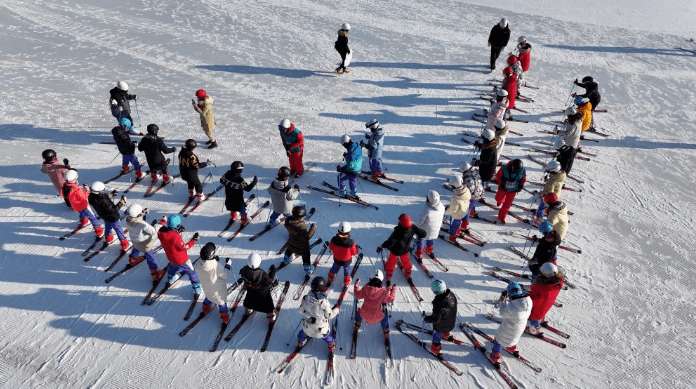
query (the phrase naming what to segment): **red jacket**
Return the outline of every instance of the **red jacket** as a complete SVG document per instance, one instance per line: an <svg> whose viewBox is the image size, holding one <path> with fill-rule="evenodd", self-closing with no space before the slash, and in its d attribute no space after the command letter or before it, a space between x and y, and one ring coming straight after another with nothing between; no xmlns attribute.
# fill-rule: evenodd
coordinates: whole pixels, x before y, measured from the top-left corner
<svg viewBox="0 0 696 389"><path fill-rule="evenodd" d="M509 99L508 109L515 108L515 103L517 92L517 75L513 74L505 78L503 85L503 89L505 89L508 93L508 101Z"/></svg>
<svg viewBox="0 0 696 389"><path fill-rule="evenodd" d="M89 190L85 189L77 184L77 182L70 183L66 182L63 188L63 194L67 193L67 199L72 209L77 212L80 212L84 210L88 207L88 200Z"/></svg>
<svg viewBox="0 0 696 389"><path fill-rule="evenodd" d="M162 227L158 232L158 237L168 260L175 265L182 265L188 261L189 259L187 252L196 242L194 239L185 244L182 239L180 234L176 230L169 227Z"/></svg>
<svg viewBox="0 0 696 389"><path fill-rule="evenodd" d="M354 289L354 295L356 299L365 299L360 309L359 313L362 318L367 324L372 325L380 322L383 318L383 314L381 306L383 302L387 304L395 301L396 291L396 287L393 286L388 289L367 285L363 288L356 282Z"/></svg>
<svg viewBox="0 0 696 389"><path fill-rule="evenodd" d="M329 247L333 254L335 261L340 262L347 262L351 261L353 255L357 255L358 251L357 247L353 240L349 236L348 234L339 234L335 235L330 242Z"/></svg>
<svg viewBox="0 0 696 389"><path fill-rule="evenodd" d="M555 277L551 278L547 278L539 275L532 284L529 296L532 300L532 310L528 320L542 320L553 305L559 293L563 286L563 282L562 278Z"/></svg>

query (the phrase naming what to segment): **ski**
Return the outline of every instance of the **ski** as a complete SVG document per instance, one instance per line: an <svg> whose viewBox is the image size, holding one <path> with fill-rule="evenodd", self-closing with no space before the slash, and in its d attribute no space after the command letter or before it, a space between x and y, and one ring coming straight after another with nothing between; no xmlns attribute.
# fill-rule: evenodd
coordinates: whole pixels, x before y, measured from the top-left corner
<svg viewBox="0 0 696 389"><path fill-rule="evenodd" d="M164 272L163 277L162 277L158 280L152 282L152 286L148 293L146 294L145 298L141 301L141 305L147 305L152 295L158 286L164 278L166 276L168 268L169 268L170 264L169 263L163 268Z"/></svg>
<svg viewBox="0 0 696 389"><path fill-rule="evenodd" d="M518 233L513 233L513 231L509 231L507 235L513 235L524 238L529 241L535 242L539 239L535 240L534 237L528 236ZM577 254L581 254L583 250L561 245L558 246L558 247L567 251L572 252Z"/></svg>
<svg viewBox="0 0 696 389"><path fill-rule="evenodd" d="M356 358L357 348L357 339L360 327L354 324L352 334L352 336L350 354L350 359L354 359ZM357 312L357 301L354 306L354 317ZM386 308L384 304L383 305L383 309L386 310Z"/></svg>
<svg viewBox="0 0 696 389"><path fill-rule="evenodd" d="M229 325L229 321L226 323L222 323L219 331L209 351L212 352L216 351L219 344L225 332ZM243 317L247 317L251 315L246 315Z"/></svg>
<svg viewBox="0 0 696 389"><path fill-rule="evenodd" d="M610 135L602 132L597 131L596 128L592 127L589 128L589 129L584 132L588 132L591 133L604 137L610 137Z"/></svg>
<svg viewBox="0 0 696 389"><path fill-rule="evenodd" d="M61 241L65 240L69 237L75 234L87 226L80 223L76 228L61 236L59 238Z"/></svg>
<svg viewBox="0 0 696 389"><path fill-rule="evenodd" d="M231 242L236 236L238 236L241 231L247 226L265 209L270 205L270 200L267 200L262 206L257 209L255 213L253 213L249 218L248 216L247 222L240 225L238 229L234 232L234 234L227 239L227 242Z"/></svg>
<svg viewBox="0 0 696 389"><path fill-rule="evenodd" d="M184 214L182 216L187 217L193 212L200 207L203 203L207 201L219 191L224 187L223 183L216 188L212 191L206 194L205 196L206 196L204 200L200 202L198 202Z"/></svg>
<svg viewBox="0 0 696 389"><path fill-rule="evenodd" d="M101 241L103 237L99 237L94 240L94 241L88 248L83 251L82 256L86 256L89 255L90 251Z"/></svg>
<svg viewBox="0 0 696 389"><path fill-rule="evenodd" d="M529 328L525 328L525 333L533 337L541 340L560 348L566 348L567 346L566 344L555 340L545 336L541 333L537 335L534 335L529 332ZM502 319L495 316L489 312L490 313L486 313L486 318L494 322L498 323L502 323Z"/></svg>
<svg viewBox="0 0 696 389"><path fill-rule="evenodd" d="M237 219L232 219L231 217L227 224L221 231L218 235L218 237L222 237L226 231L228 231ZM256 196L255 194L251 194L245 203L245 206L249 207L248 206L251 202Z"/></svg>
<svg viewBox="0 0 696 389"><path fill-rule="evenodd" d="M384 345L388 363L385 365L388 367L393 367L394 364L391 349L390 335L390 331L388 329L385 333L383 329ZM384 316L388 318L388 314L386 304L382 304L382 311Z"/></svg>
<svg viewBox="0 0 696 389"><path fill-rule="evenodd" d="M155 194L171 183L181 175L179 174L175 174L177 175L172 176L169 181L165 182L163 181L160 185L153 189L148 192L145 193L144 197L147 198L154 196Z"/></svg>
<svg viewBox="0 0 696 389"><path fill-rule="evenodd" d="M87 262L102 252L113 243L117 241L117 239L115 239L111 242L106 242L105 240L101 247L84 258L84 262Z"/></svg>
<svg viewBox="0 0 696 389"><path fill-rule="evenodd" d="M434 276L427 268L423 262L422 258L418 258L415 254L413 248L411 248L410 253L412 257L421 267L429 279L430 278L434 278Z"/></svg>
<svg viewBox="0 0 696 389"><path fill-rule="evenodd" d="M583 192L583 190L565 186L564 184L562 188L564 190L576 192ZM544 186L544 184L540 182L528 182L534 185L540 186Z"/></svg>
<svg viewBox="0 0 696 389"><path fill-rule="evenodd" d="M564 338L569 339L570 335L556 328L549 325L547 321L541 321L541 326L558 335Z"/></svg>
<svg viewBox="0 0 696 389"><path fill-rule="evenodd" d="M335 304L336 307L340 308L348 291L349 287L348 285L344 285ZM361 263L364 255L360 253L356 261L355 265L351 271L351 279L354 279L355 273L356 275L357 270ZM337 337L338 326L338 322L340 315L340 310L338 316L336 316L331 324L331 330L335 338Z"/></svg>
<svg viewBox="0 0 696 389"><path fill-rule="evenodd" d="M609 111L602 109L596 109L592 112L597 113L606 113Z"/></svg>
<svg viewBox="0 0 696 389"><path fill-rule="evenodd" d="M191 196L193 197L189 197L187 202L186 203L178 213L183 215L196 198L195 196Z"/></svg>
<svg viewBox="0 0 696 389"><path fill-rule="evenodd" d="M293 296L293 300L299 300L302 295L304 289L320 263L322 259L328 248L328 242L324 242L323 246L316 258L311 269L310 274L306 274L303 281L301 285L299 285L295 292ZM329 285L327 285L328 290Z"/></svg>
<svg viewBox="0 0 696 389"><path fill-rule="evenodd" d="M328 352L327 365L324 382L327 387L333 383L334 374L333 370L334 360L334 349L328 348ZM334 348L335 348L335 342L334 344Z"/></svg>
<svg viewBox="0 0 696 389"><path fill-rule="evenodd" d="M108 272L128 253L128 251L122 249L117 257L113 260L111 264L104 269L104 272Z"/></svg>
<svg viewBox="0 0 696 389"><path fill-rule="evenodd" d="M514 253L521 257L523 259L530 261L531 259L530 257L521 251L521 250L514 246L510 245L508 248Z"/></svg>
<svg viewBox="0 0 696 389"><path fill-rule="evenodd" d="M277 272L285 267L299 257L299 255L293 255L289 262L285 263L286 262L281 262L281 263L276 269L276 274L278 273ZM323 242L323 238L319 238L316 240L311 244L310 245L309 250L310 250L319 244ZM278 254L281 254L287 246L287 243L286 243Z"/></svg>
<svg viewBox="0 0 696 389"><path fill-rule="evenodd" d="M228 343L232 338L253 314L256 312L252 310L249 313L245 312L240 320L237 324L232 330L224 339ZM216 344L210 351L212 352L216 350L217 346Z"/></svg>
<svg viewBox="0 0 696 389"><path fill-rule="evenodd" d="M426 328L413 324L404 321L401 325L409 329L424 333L424 334L433 335L434 331L431 329ZM451 334L448 338L442 337L442 341L443 340L450 342L457 345L467 345L464 341L454 338Z"/></svg>
<svg viewBox="0 0 696 389"><path fill-rule="evenodd" d="M179 333L179 337L183 337L205 317L211 312L215 306L215 304L211 304L211 309L206 312L201 311L197 317L186 327ZM234 283L227 289L227 293L229 294L242 284L242 280L240 279Z"/></svg>
<svg viewBox="0 0 696 389"><path fill-rule="evenodd" d="M440 239L466 252L470 252L476 257L480 256L478 255L480 254L471 251L462 245L458 242L453 242L449 240L449 238L442 235L438 235Z"/></svg>
<svg viewBox="0 0 696 389"><path fill-rule="evenodd" d="M300 344L299 343L286 359L285 357L285 359L277 369L277 373L282 373L292 361L301 351L308 343L310 343L313 338L307 338L307 339L304 343Z"/></svg>
<svg viewBox="0 0 696 389"><path fill-rule="evenodd" d="M468 235L463 231L462 230L458 236L457 234L457 237L482 248L485 244L486 243L478 239ZM443 226L442 228L441 226L441 231L446 233L449 234L449 229Z"/></svg>
<svg viewBox="0 0 696 389"><path fill-rule="evenodd" d="M279 297L273 312L274 314L274 320L269 322L267 332L265 337L260 352L266 351L280 310L282 307L286 295L290 285L290 281L286 281L284 285L283 289Z"/></svg>
<svg viewBox="0 0 696 389"><path fill-rule="evenodd" d="M136 260L134 264L129 263L122 269L116 273L115 273L106 279L105 282L107 284L114 280L116 278L122 275L137 265L145 260L145 256L139 256Z"/></svg>
<svg viewBox="0 0 696 389"><path fill-rule="evenodd" d="M154 304L158 299L175 285L176 285L178 281L182 278L185 273L182 270L178 275L171 283L167 282L163 288L146 303L146 305L150 306ZM196 263L198 259L198 258L192 262L192 265Z"/></svg>
<svg viewBox="0 0 696 389"><path fill-rule="evenodd" d="M282 216L278 219L278 223L277 223L270 227L267 225L259 232L255 234L249 238L250 242L255 240L277 226L283 224L284 222L284 217Z"/></svg>
<svg viewBox="0 0 696 389"><path fill-rule="evenodd" d="M381 186L390 190L395 191L399 191L399 189L397 188L384 183L379 180L374 180L369 176L364 175L362 174L358 174L358 177L365 180Z"/></svg>
<svg viewBox="0 0 696 389"><path fill-rule="evenodd" d="M133 170L130 169L126 172L120 171L120 173L113 177L108 179L103 182L105 184L107 184L120 178L132 172Z"/></svg>
<svg viewBox="0 0 696 389"><path fill-rule="evenodd" d="M507 384L511 389L517 389L518 387L506 372L502 368L500 363L494 363L487 354L485 346L475 338L474 334L466 327L465 327L464 323L460 323L460 328L471 342L476 350L480 351L484 356L493 366L500 376Z"/></svg>
<svg viewBox="0 0 696 389"><path fill-rule="evenodd" d="M357 197L353 197L348 195L341 196L338 192L338 188L332 185L325 181L324 180L322 184L332 189L333 190L328 190L320 188L310 185L306 186L310 189L324 193L332 195L336 197L346 199L353 202L357 203L361 205L373 208L376 210L380 209L378 207L361 199Z"/></svg>
<svg viewBox="0 0 696 389"><path fill-rule="evenodd" d="M433 262L434 263L441 268L442 271L447 272L448 272L448 268L433 254L426 252L426 254Z"/></svg>
<svg viewBox="0 0 696 389"><path fill-rule="evenodd" d="M379 177L380 179L389 181L401 184L405 183L403 182L405 181L389 177L383 175ZM364 170L360 173L370 176L373 174L369 171L364 171Z"/></svg>
<svg viewBox="0 0 696 389"><path fill-rule="evenodd" d="M137 177L134 182L130 184L130 186L122 192L124 193L122 194L126 194L141 182L149 175L150 171L148 170L146 171L145 171L142 177L138 179Z"/></svg>
<svg viewBox="0 0 696 389"><path fill-rule="evenodd" d="M194 294L192 300L188 309L184 317L184 321L188 321L192 314L195 308L200 297L200 294Z"/></svg>
<svg viewBox="0 0 696 389"><path fill-rule="evenodd" d="M519 352L511 352L506 348L502 348L505 352L513 356L534 371L538 373L543 370L530 361L520 355ZM464 325L477 334L481 336L492 343L496 340L477 327L472 324L468 322L466 323L460 323L460 327Z"/></svg>
<svg viewBox="0 0 696 389"><path fill-rule="evenodd" d="M306 221L310 219L313 215L315 211L315 209L313 206L307 214L304 219ZM281 255L287 249L288 245L287 241L280 249L277 253L277 255ZM293 259L291 261L295 259L293 257Z"/></svg>
<svg viewBox="0 0 696 389"><path fill-rule="evenodd" d="M409 286L416 298L418 302L422 302L424 300L423 299L418 290L411 277L405 277L407 282ZM402 273L404 272L404 268L399 259L397 259L397 264Z"/></svg>
<svg viewBox="0 0 696 389"><path fill-rule="evenodd" d="M407 333L401 328L404 321L402 320L398 320L395 325L398 330L409 338L418 345L422 347L425 351L434 357L450 370L454 373L459 376L464 374L452 364L443 357L442 354L434 354L428 347L427 343L419 339L413 334Z"/></svg>

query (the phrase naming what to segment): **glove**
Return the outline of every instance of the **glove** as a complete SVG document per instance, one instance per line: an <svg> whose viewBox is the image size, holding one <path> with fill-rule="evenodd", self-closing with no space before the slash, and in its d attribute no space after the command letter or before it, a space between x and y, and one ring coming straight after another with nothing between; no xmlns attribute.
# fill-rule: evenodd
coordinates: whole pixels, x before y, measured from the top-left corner
<svg viewBox="0 0 696 389"><path fill-rule="evenodd" d="M117 204L117 206L124 206L126 203L126 197L124 196L123 195Z"/></svg>
<svg viewBox="0 0 696 389"><path fill-rule="evenodd" d="M296 184L292 187L296 190L300 190L300 188L298 184Z"/></svg>
<svg viewBox="0 0 696 389"><path fill-rule="evenodd" d="M173 146L172 148L174 153L175 152L176 152L177 149L176 146Z"/></svg>
<svg viewBox="0 0 696 389"><path fill-rule="evenodd" d="M481 147L481 143L479 141L475 141L473 144L474 147L478 149L482 148Z"/></svg>
<svg viewBox="0 0 696 389"><path fill-rule="evenodd" d="M132 97L134 100L137 99L137 95L132 95Z"/></svg>
<svg viewBox="0 0 696 389"><path fill-rule="evenodd" d="M118 191L116 190L112 190L109 195L111 196L109 197L113 197L117 195L118 193Z"/></svg>
<svg viewBox="0 0 696 389"><path fill-rule="evenodd" d="M421 315L423 319L424 318L427 316L425 312L426 311L422 311Z"/></svg>
<svg viewBox="0 0 696 389"><path fill-rule="evenodd" d="M63 159L63 163L67 168L69 164L69 160L66 158Z"/></svg>
<svg viewBox="0 0 696 389"><path fill-rule="evenodd" d="M359 144L361 147L365 147L365 145L364 141L361 140L359 143Z"/></svg>
<svg viewBox="0 0 696 389"><path fill-rule="evenodd" d="M110 101L111 105L118 105L118 104L117 100L113 99Z"/></svg>
<svg viewBox="0 0 696 389"><path fill-rule="evenodd" d="M578 79L576 78L573 83L577 85L578 85Z"/></svg>
<svg viewBox="0 0 696 389"><path fill-rule="evenodd" d="M481 161L477 160L479 159L473 158L471 162L472 165L475 166L479 166L479 162Z"/></svg>
<svg viewBox="0 0 696 389"><path fill-rule="evenodd" d="M383 251L383 247L379 246L376 250L377 253L381 253Z"/></svg>
<svg viewBox="0 0 696 389"><path fill-rule="evenodd" d="M337 165L336 168L337 172L341 172L342 170L340 165Z"/></svg>
<svg viewBox="0 0 696 389"><path fill-rule="evenodd" d="M210 164L211 162L210 158L209 160L208 158L206 161L206 164Z"/></svg>
<svg viewBox="0 0 696 389"><path fill-rule="evenodd" d="M193 241L194 239L197 243L200 239L200 235L197 231L196 234L195 232L193 236L192 239Z"/></svg>
<svg viewBox="0 0 696 389"><path fill-rule="evenodd" d="M370 138L370 134L365 134L365 138L368 139Z"/></svg>
<svg viewBox="0 0 696 389"><path fill-rule="evenodd" d="M531 237L532 241L534 242L538 242L540 238L537 236L535 235Z"/></svg>

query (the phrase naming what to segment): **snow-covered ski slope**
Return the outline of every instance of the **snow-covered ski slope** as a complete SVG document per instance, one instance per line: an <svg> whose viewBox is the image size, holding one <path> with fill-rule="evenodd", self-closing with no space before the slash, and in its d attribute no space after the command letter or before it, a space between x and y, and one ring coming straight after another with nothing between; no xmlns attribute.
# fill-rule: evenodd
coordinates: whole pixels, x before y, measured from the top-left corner
<svg viewBox="0 0 696 389"><path fill-rule="evenodd" d="M561 2L409 1L192 1L4 0L0 5L0 137L3 147L0 169L2 216L0 276L0 387L7 388L319 387L323 382L327 353L324 343L315 339L280 376L274 370L295 345L299 301L286 299L267 352L259 353L267 322L263 314L254 315L229 344L223 341L215 354L208 351L220 326L218 315L210 315L182 339L178 336L192 292L186 279L151 307L139 305L151 283L144 263L106 286L104 269L119 252L115 245L85 264L79 254L94 240L89 228L62 242L57 238L76 225L77 215L63 204L40 167L42 149L53 148L79 170L81 184L109 178L117 174L121 160L110 140L114 120L107 107L108 91L121 78L138 97L136 124L157 123L168 144L179 148L187 138L206 141L189 100L202 87L214 98L219 149L196 149L200 158L215 161L215 182L234 159L245 162L245 177L260 177L252 212L268 197L266 188L286 160L276 126L286 116L305 133L305 161L317 162L298 184L333 183L344 150L336 141L345 132L361 140L365 122L376 117L386 129L384 161L390 175L407 181L397 193L362 180L358 189L363 199L380 207L378 211L305 190L300 200L317 208L318 235L328 241L342 219L353 223L353 236L367 254L357 275L365 282L378 262L374 249L385 239L403 211L417 218L429 189L438 190L446 202L449 195L440 185L463 162L474 155L471 147L459 140L461 131L479 131L480 124L468 118L488 105L478 95L490 91L488 68L487 32L503 15L511 21L511 51L519 35L525 35L534 48L527 81L541 89L522 88L536 103L517 103L530 114L515 113L530 124L510 123L512 129L525 134L507 139L537 147L560 118L574 79L591 74L600 84L604 113L596 114L597 125L612 136L583 144L583 148L599 155L589 162L576 160L572 173L586 183L566 182L584 192L564 192L562 198L573 212L566 241L583 249L581 256L560 250L559 263L580 288L560 293L564 307L550 310L551 324L571 334L564 350L525 336L518 345L523 355L544 369L539 375L509 357L504 357L521 388L685 387L693 381L694 285L694 200L696 55L675 48L695 49L694 2L614 1ZM386 370L380 328L362 326L356 360L349 360L352 289L341 309L333 386L348 388L500 388L506 385L474 348L443 343L443 352L465 375L456 377L392 326L397 319L421 324L420 311L430 312L430 281L416 265L413 278L426 301L418 303L398 270L393 279L400 288L393 310L391 338L395 367ZM450 269L444 274L426 258L429 269L446 282L459 298L459 321L470 321L494 335L495 326L483 317L505 284L485 274L493 266L522 271L523 263L506 248L511 244L524 248L524 241L505 232L527 233L527 226L510 217L506 226L471 221L472 229L489 239L486 247L465 246L482 254L477 258L436 240L435 253ZM233 279L252 250L262 254L264 267L279 263L285 232L278 227L252 243L247 238L262 228L267 211L229 244L216 236L228 220L220 193L184 220L186 238L196 231L220 246L220 254L233 257ZM127 200L150 208L152 217L178 212L187 198L186 185L179 181L144 200L145 184L134 188ZM352 25L350 46L354 53L351 74L339 76L332 72L339 58L333 48L336 31L344 21ZM504 154L525 159L529 181L541 181L542 173L521 148L506 146ZM291 293L303 278L298 260L278 275L292 282ZM530 206L532 196L522 191L515 202ZM330 263L325 260L315 274L326 276ZM125 190L125 176L108 187ZM483 216L495 218L494 210L478 207ZM341 287L334 284L329 299L337 299ZM232 327L242 315L239 309L232 318ZM201 246L189 252L195 259Z"/></svg>

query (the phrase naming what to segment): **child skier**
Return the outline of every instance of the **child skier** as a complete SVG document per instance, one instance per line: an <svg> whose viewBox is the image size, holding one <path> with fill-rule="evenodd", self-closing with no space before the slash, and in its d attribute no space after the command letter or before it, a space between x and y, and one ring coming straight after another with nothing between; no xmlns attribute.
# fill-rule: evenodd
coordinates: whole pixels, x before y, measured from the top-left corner
<svg viewBox="0 0 696 389"><path fill-rule="evenodd" d="M556 128L555 133L562 136L566 144L578 150L582 133L582 120L584 115L582 112L578 112L574 106L570 106L565 111L566 116L567 114L565 128L561 130Z"/></svg>
<svg viewBox="0 0 696 389"><path fill-rule="evenodd" d="M65 182L62 189L63 197L68 205L75 211L79 213L79 216L82 226L86 226L90 223L93 225L97 240L104 236L104 230L90 209L88 201L89 190L85 183L81 188L78 184L78 174L76 170L70 169L65 172L64 179Z"/></svg>
<svg viewBox="0 0 696 389"><path fill-rule="evenodd" d="M371 133L365 135L367 142L363 141L360 142L360 146L366 148L368 151L368 158L370 167L371 179L374 181L378 181L380 177L384 177L383 168L381 160L384 140L384 132L376 118L364 124L366 128L370 129Z"/></svg>
<svg viewBox="0 0 696 389"><path fill-rule="evenodd" d="M126 82L122 81L118 81L115 88L110 90L110 105L112 114L117 120L120 126L122 118L128 118L132 124L133 120L131 116L131 108L130 110L129 100L136 100L138 96L128 93L128 86Z"/></svg>
<svg viewBox="0 0 696 389"><path fill-rule="evenodd" d="M198 170L207 167L207 162L201 162L193 152L197 145L196 141L192 139L187 139L184 145L178 156L179 166L181 177L188 185L189 197L189 202L193 201L195 191L197 198L197 203L199 204L206 199L198 175Z"/></svg>
<svg viewBox="0 0 696 389"><path fill-rule="evenodd" d="M141 166L137 157L135 154L135 150L137 142L132 141L127 130L131 123L128 118L122 118L122 125L114 127L111 131L114 140L118 149L122 156L122 173L127 173L129 170L129 164L132 164L135 170L136 178L140 179L146 175L141 170Z"/></svg>
<svg viewBox="0 0 696 389"><path fill-rule="evenodd" d="M200 295L201 291L201 285L198 275L194 269L188 256L187 251L197 243L201 236L197 231L189 242L184 243L180 234L177 229L181 223L181 218L177 213L168 217L163 217L160 224L165 226L160 229L157 234L167 258L169 262L167 285L171 284L177 272L182 271L189 277L195 295Z"/></svg>
<svg viewBox="0 0 696 389"><path fill-rule="evenodd" d="M498 218L501 223L505 225L505 219L515 197L523 189L526 179L526 170L520 159L515 159L502 166L496 174L496 180L498 187L495 197L496 202L500 209L498 214Z"/></svg>
<svg viewBox="0 0 696 389"><path fill-rule="evenodd" d="M158 136L159 127L155 124L149 124L147 127L147 135L144 136L138 146L138 150L144 152L149 166L153 184L158 180L158 172L163 173L163 183L167 183L172 180L168 174L167 167L168 164L164 157L163 153L169 154L176 152L176 147L172 147L170 148L165 145L163 138L159 137Z"/></svg>
<svg viewBox="0 0 696 389"><path fill-rule="evenodd" d="M243 191L251 191L256 185L258 180L255 175L251 183L247 183L241 176L245 165L240 161L235 161L231 164L231 168L221 177L220 182L225 185L225 206L231 215L231 219L236 220L241 213L241 223L246 224L248 220Z"/></svg>
<svg viewBox="0 0 696 389"><path fill-rule="evenodd" d="M361 172L362 164L362 149L359 144L355 143L347 134L341 136L340 141L341 145L347 150L343 155L346 163L344 166L337 165L336 169L339 173L337 179L339 190L339 195L343 196L347 195L356 198L358 198L356 191L357 187L357 175ZM349 191L346 191L346 182L348 183Z"/></svg>
<svg viewBox="0 0 696 389"><path fill-rule="evenodd" d="M548 213L548 220L552 225L554 230L558 233L559 239L563 239L567 233L568 225L568 209L564 202L560 201L555 193L550 193L543 197L543 201L549 206Z"/></svg>
<svg viewBox="0 0 696 389"><path fill-rule="evenodd" d="M194 269L199 276L202 289L206 296L203 302L203 312L206 313L212 309L212 304L217 304L221 320L224 324L229 323L230 317L228 312L227 299L228 295L227 290L227 281L231 266L230 258L228 257L223 265L216 253L216 247L214 243L208 242L203 247L200 252L200 260L194 265ZM247 297L251 291L247 289Z"/></svg>
<svg viewBox="0 0 696 389"><path fill-rule="evenodd" d="M302 162L304 146L304 138L302 132L297 128L287 119L283 119L278 126L282 143L286 151L287 157L288 155L291 173L297 177L301 176L304 172L304 167Z"/></svg>
<svg viewBox="0 0 696 389"><path fill-rule="evenodd" d="M389 255L385 266L387 287L391 285L391 279L398 259L402 265L404 275L407 280L411 278L412 266L409 256L410 243L414 235L417 235L417 239L422 239L426 237L426 232L420 228L413 225L410 217L406 214L399 215L399 222L387 240L382 243L377 249L377 253L381 253L383 249L389 249Z"/></svg>
<svg viewBox="0 0 696 389"><path fill-rule="evenodd" d="M564 272L551 262L546 262L540 268L540 275L535 278L531 285L529 296L532 301L532 309L529 317L528 328L530 334L537 336L541 335L540 326L546 315L553 305L560 291L563 287Z"/></svg>
<svg viewBox="0 0 696 389"><path fill-rule="evenodd" d="M504 89L501 88L496 91L496 102L492 104L492 105L487 117L486 129L495 130L494 124L497 119L503 119L506 110L509 104L508 97L508 92Z"/></svg>
<svg viewBox="0 0 696 389"><path fill-rule="evenodd" d="M495 134L492 130L486 129L482 131L481 137L481 141L476 141L473 146L482 150L478 159L472 159L472 166L479 166L479 173L483 187L487 187L487 182L493 180L495 173L498 160L496 150L498 141L495 137Z"/></svg>
<svg viewBox="0 0 696 389"><path fill-rule="evenodd" d="M534 240L539 242L532 257L529 262L529 267L533 279L540 274L540 267L545 263L551 262L555 264L557 255L557 248L561 241L557 233L549 222L545 221L539 225L538 230L543 234L543 238L534 237Z"/></svg>
<svg viewBox="0 0 696 389"><path fill-rule="evenodd" d="M509 131L509 128L505 120L501 119L496 119L493 124L495 136L497 140L496 153L496 160L500 160L500 156L503 150L504 144L505 146L506 137Z"/></svg>
<svg viewBox="0 0 696 389"><path fill-rule="evenodd" d="M336 235L330 240L329 247L333 255L334 261L328 275L327 288L328 289L332 283L337 273L342 266L344 269L344 282L343 284L346 288L350 285L351 279L350 275L351 271L351 267L352 257L358 254L358 250L357 246L350 236L351 228L351 223L343 221L339 224L338 231Z"/></svg>
<svg viewBox="0 0 696 389"><path fill-rule="evenodd" d="M527 42L526 37L520 36L518 39L518 43L517 47L518 53L518 58L522 68L523 72L527 72L530 66L530 62L531 56L532 45Z"/></svg>
<svg viewBox="0 0 696 389"><path fill-rule="evenodd" d="M327 343L330 355L334 352L335 344L333 335L330 331L329 320L337 316L339 312L339 307L335 305L331 307L325 292L326 287L325 280L319 276L313 279L311 283L311 291L303 297L299 310L302 317L302 328L298 334L298 346L302 347L308 337L317 338L321 338Z"/></svg>
<svg viewBox="0 0 696 389"><path fill-rule="evenodd" d="M555 140L553 146L557 151L556 161L560 163L562 170L569 174L571 170L576 156L578 151L574 148L568 145L566 145L563 138L560 138Z"/></svg>
<svg viewBox="0 0 696 389"><path fill-rule="evenodd" d="M580 83L576 78L573 83L585 89L585 93L580 95L581 94L573 94L573 98L579 96L589 99L592 106L592 112L596 109L598 105L601 101L601 96L598 89L598 85L591 76L585 76Z"/></svg>
<svg viewBox="0 0 696 389"><path fill-rule="evenodd" d="M196 91L197 102L192 99L192 104L195 111L199 113L201 122L201 126L209 140L205 143L210 146L207 148L212 149L218 147L215 136L213 134L216 124L214 118L212 108L213 100L204 89L200 89Z"/></svg>
<svg viewBox="0 0 696 389"><path fill-rule="evenodd" d="M463 174L463 184L469 189L471 196L469 207L466 215L462 220L460 230L464 230L465 233L469 234L469 216L476 216L475 206L483 197L484 191L481 179L478 171L472 164L467 162L462 166L461 171Z"/></svg>
<svg viewBox="0 0 696 389"><path fill-rule="evenodd" d="M424 249L428 254L433 255L433 241L439 236L439 232L442 225L443 217L445 213L445 208L440 199L440 194L436 191L432 190L427 193L425 205L416 225L420 228L424 230L426 234L424 238L418 240L417 247L414 254L416 258L421 259L423 256Z"/></svg>
<svg viewBox="0 0 696 389"><path fill-rule="evenodd" d="M126 199L124 195L115 206L111 199L118 194L116 190L109 193L104 193L105 189L105 185L101 181L96 181L92 184L88 197L88 201L95 211L97 215L103 219L105 223L105 227L106 243L111 243L116 239L111 232L112 228L115 231L124 252L129 249L130 244L126 238L120 223L120 216L119 209L126 204Z"/></svg>
<svg viewBox="0 0 696 389"><path fill-rule="evenodd" d="M277 177L268 188L271 199L273 212L272 212L266 226L269 228L279 224L278 218L281 214L286 218L291 216L291 212L294 200L300 195L300 187L296 184L292 187L289 185L290 169L284 166L279 169Z"/></svg>
<svg viewBox="0 0 696 389"><path fill-rule="evenodd" d="M502 88L508 92L508 106L504 115L504 119L509 119L512 115L511 110L515 108L515 103L518 91L518 81L517 76L514 72L512 68L506 67L503 72L505 77L503 83Z"/></svg>
<svg viewBox="0 0 696 389"><path fill-rule="evenodd" d="M574 103L577 107L577 110L583 114L582 119L582 131L588 131L592 123L592 115L593 107L589 99L579 96L574 99Z"/></svg>
<svg viewBox="0 0 696 389"><path fill-rule="evenodd" d="M445 340L450 337L450 331L454 329L457 316L457 299L453 292L447 287L444 281L440 280L436 280L431 283L431 288L435 296L432 302L433 310L431 315L425 316L425 312L423 312L424 322L433 324L433 336L430 350L435 354L439 356L441 349L441 340L444 336Z"/></svg>
<svg viewBox="0 0 696 389"><path fill-rule="evenodd" d="M507 20L506 18L502 18L499 23L492 28L488 39L488 45L491 49L490 58L490 68L492 72L496 67L495 65L496 61L504 47L507 46L510 36L510 31Z"/></svg>
<svg viewBox="0 0 696 389"><path fill-rule="evenodd" d="M275 266L271 265L268 273L260 268L261 258L258 254L252 253L248 258L247 265L242 268L239 273L244 281L246 289L246 296L243 304L246 309L245 315L251 314L252 311L265 312L268 318L272 323L275 319L274 305L271 293L276 271Z"/></svg>
<svg viewBox="0 0 696 389"><path fill-rule="evenodd" d="M156 259L153 249L157 236L157 229L144 220L148 210L143 208L138 204L133 204L128 207L126 222L129 228L129 235L132 241L133 249L129 256L129 264L135 265L140 254L143 253L151 275L153 282L159 281L162 277L164 273L164 269L158 270Z"/></svg>
<svg viewBox="0 0 696 389"><path fill-rule="evenodd" d="M471 194L468 188L463 185L463 177L459 174L455 174L450 179L450 183L454 189L450 199L450 204L443 214L451 216L451 221L449 231L449 240L456 243L456 239L460 232L461 223L463 218L465 218L469 211L471 198Z"/></svg>
<svg viewBox="0 0 696 389"><path fill-rule="evenodd" d="M294 254L302 257L304 271L306 276L311 275L311 254L309 248L310 244L309 240L314 234L316 230L316 224L311 224L311 228L307 228L307 224L303 219L306 215L306 209L302 206L295 206L292 210L292 216L285 219L284 225L290 235L287 242L288 246L284 254L284 258L283 263L287 264L291 261Z"/></svg>
<svg viewBox="0 0 696 389"><path fill-rule="evenodd" d="M350 71L347 67L346 62L346 58L350 51L348 44L350 30L350 26L348 23L344 23L338 31L338 36L334 46L335 50L340 54L342 61L340 65L335 70L337 74L344 73L349 73Z"/></svg>
<svg viewBox="0 0 696 389"><path fill-rule="evenodd" d="M383 285L384 276L381 270L377 270L366 286L361 289L361 281L357 279L354 286L354 295L357 300L364 300L355 317L355 330L358 330L364 320L367 325L373 325L379 322L382 328L383 333L386 334L390 333L389 326L388 316L383 314L382 304L389 304L395 301L396 293L396 284L386 288Z"/></svg>
<svg viewBox="0 0 696 389"><path fill-rule="evenodd" d="M59 195L63 197L62 189L65 182L64 175L70 168L68 159L64 159L62 164L60 164L55 151L51 149L47 149L42 152L43 164L42 162L41 172L48 175Z"/></svg>
<svg viewBox="0 0 696 389"><path fill-rule="evenodd" d="M513 353L517 352L516 346L520 338L526 327L526 323L532 309L532 301L518 283L510 283L500 297L499 313L503 320L496 332L493 346L490 355L490 360L499 367L500 352L504 346L509 351Z"/></svg>

